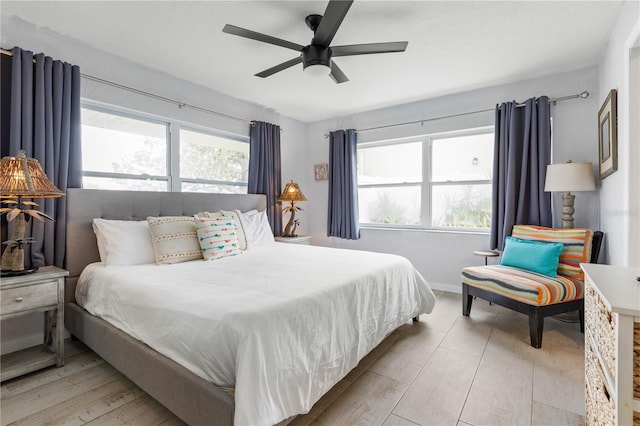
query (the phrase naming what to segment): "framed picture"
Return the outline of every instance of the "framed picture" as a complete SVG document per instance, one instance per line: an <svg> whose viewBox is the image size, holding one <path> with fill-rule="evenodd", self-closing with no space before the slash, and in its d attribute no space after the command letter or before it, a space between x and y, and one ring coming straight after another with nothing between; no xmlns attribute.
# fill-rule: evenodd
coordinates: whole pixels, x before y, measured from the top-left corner
<svg viewBox="0 0 640 426"><path fill-rule="evenodd" d="M598 120L599 160L599 174L601 180L615 172L618 167L617 138L617 92L614 88L610 92L600 110L598 114Z"/></svg>
<svg viewBox="0 0 640 426"><path fill-rule="evenodd" d="M321 163L323 164L318 164L314 165L314 170L315 180L318 181L328 180L328 163Z"/></svg>

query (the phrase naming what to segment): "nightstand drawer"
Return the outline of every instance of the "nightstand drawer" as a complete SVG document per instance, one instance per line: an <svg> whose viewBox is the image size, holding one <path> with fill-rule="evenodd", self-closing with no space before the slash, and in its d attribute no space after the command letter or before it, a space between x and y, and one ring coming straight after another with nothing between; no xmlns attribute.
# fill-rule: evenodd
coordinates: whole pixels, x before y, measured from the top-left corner
<svg viewBox="0 0 640 426"><path fill-rule="evenodd" d="M1 314L5 315L18 312L25 311L41 307L56 305L58 301L58 286L57 281L53 281L33 286L26 286L7 289L3 289L0 294L1 298Z"/></svg>

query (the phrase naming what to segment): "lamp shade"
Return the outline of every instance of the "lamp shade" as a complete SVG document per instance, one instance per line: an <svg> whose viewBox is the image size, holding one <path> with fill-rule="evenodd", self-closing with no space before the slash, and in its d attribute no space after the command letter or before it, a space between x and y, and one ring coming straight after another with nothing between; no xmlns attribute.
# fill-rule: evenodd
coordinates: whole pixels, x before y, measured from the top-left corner
<svg viewBox="0 0 640 426"><path fill-rule="evenodd" d="M297 183L292 182L287 183L282 193L278 198L278 201L294 202L307 201L306 197L304 195L299 188Z"/></svg>
<svg viewBox="0 0 640 426"><path fill-rule="evenodd" d="M39 163L36 159L26 157L24 151L20 151L17 156L13 157L10 156L4 157L0 160L0 196L11 198L19 197L32 198L58 198L65 194L53 184L47 177Z"/></svg>
<svg viewBox="0 0 640 426"><path fill-rule="evenodd" d="M314 77L324 77L329 75L332 69L328 66L323 64L314 64L308 66L304 68L303 72L307 75Z"/></svg>
<svg viewBox="0 0 640 426"><path fill-rule="evenodd" d="M565 163L548 165L546 171L545 192L565 192L594 191L596 188L592 163L578 163L569 162Z"/></svg>

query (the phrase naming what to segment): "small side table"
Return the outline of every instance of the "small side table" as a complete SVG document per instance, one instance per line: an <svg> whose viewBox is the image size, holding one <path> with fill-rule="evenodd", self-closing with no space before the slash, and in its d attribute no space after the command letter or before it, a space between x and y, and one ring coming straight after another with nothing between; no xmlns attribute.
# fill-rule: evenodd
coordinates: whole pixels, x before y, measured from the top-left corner
<svg viewBox="0 0 640 426"><path fill-rule="evenodd" d="M288 243L292 244L309 245L311 244L311 236L302 236L288 237L278 236L274 238L278 242Z"/></svg>
<svg viewBox="0 0 640 426"><path fill-rule="evenodd" d="M487 251L473 251L473 254L477 256L483 256L485 259L485 266L488 265L488 258L491 257L497 257L501 254L495 251L489 250Z"/></svg>
<svg viewBox="0 0 640 426"><path fill-rule="evenodd" d="M39 369L53 365L60 367L64 365L64 277L68 275L68 271L52 266L46 266L33 273L26 275L2 278L0 285L0 320L7 319L35 312L43 312L45 316L44 335L44 340L43 344L3 355L1 361L0 381L4 381Z"/></svg>

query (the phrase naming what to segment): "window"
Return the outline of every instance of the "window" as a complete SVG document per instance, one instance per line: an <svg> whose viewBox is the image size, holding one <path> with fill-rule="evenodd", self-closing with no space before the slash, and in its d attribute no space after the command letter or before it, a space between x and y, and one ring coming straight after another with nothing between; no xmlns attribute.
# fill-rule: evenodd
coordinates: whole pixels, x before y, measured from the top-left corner
<svg viewBox="0 0 640 426"><path fill-rule="evenodd" d="M91 189L203 192L230 193L247 193L249 148L248 137L226 135L211 129L200 129L181 127L180 123L88 105L83 105L82 114L83 187Z"/></svg>
<svg viewBox="0 0 640 426"><path fill-rule="evenodd" d="M467 229L489 229L491 217L491 184L493 165L493 129L478 129L442 135L434 135L390 141L363 143L358 146L358 188L360 222L364 225L369 224L387 227Z"/></svg>
<svg viewBox="0 0 640 426"><path fill-rule="evenodd" d="M82 116L82 144L83 188L95 189L168 191L169 186L168 159L168 124L115 113L102 110L83 107L81 112Z"/></svg>
<svg viewBox="0 0 640 426"><path fill-rule="evenodd" d="M490 133L482 133L460 136L456 136L445 138L432 138L431 143L431 226L436 227L471 228L489 228L491 224L491 210L494 134Z"/></svg>
<svg viewBox="0 0 640 426"><path fill-rule="evenodd" d="M229 139L218 135L189 130L180 129L180 163L181 189L186 192L247 193L248 174L249 144L245 141Z"/></svg>
<svg viewBox="0 0 640 426"><path fill-rule="evenodd" d="M420 225L422 220L421 215L421 191L423 178L422 163L422 155L423 145L421 141L412 140L385 144L368 144L358 148L358 180L359 214L361 223L369 223L399 225Z"/></svg>

